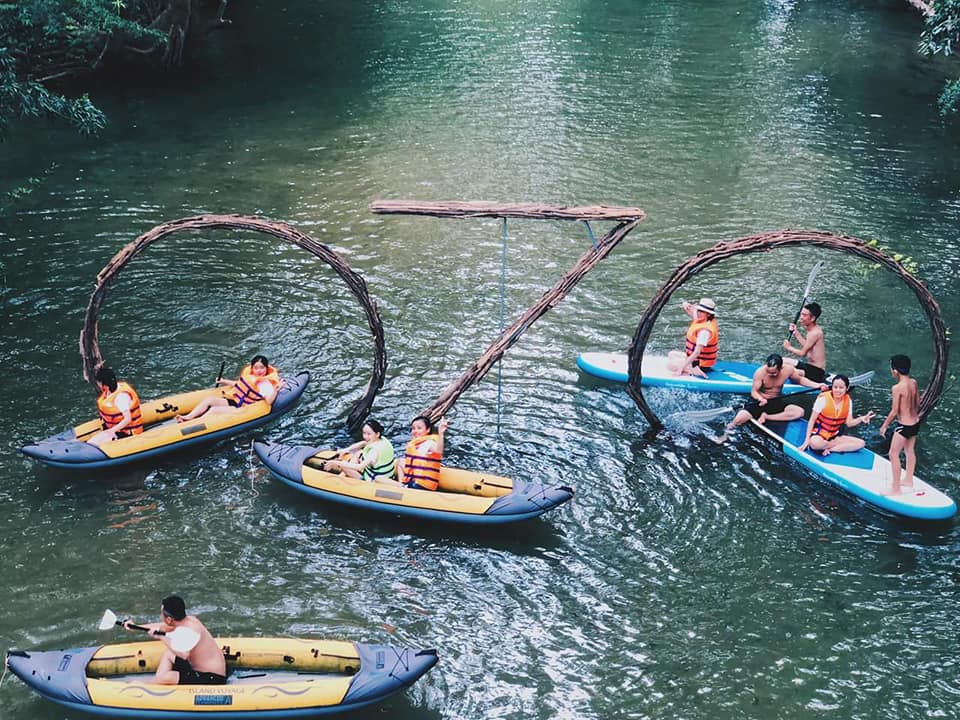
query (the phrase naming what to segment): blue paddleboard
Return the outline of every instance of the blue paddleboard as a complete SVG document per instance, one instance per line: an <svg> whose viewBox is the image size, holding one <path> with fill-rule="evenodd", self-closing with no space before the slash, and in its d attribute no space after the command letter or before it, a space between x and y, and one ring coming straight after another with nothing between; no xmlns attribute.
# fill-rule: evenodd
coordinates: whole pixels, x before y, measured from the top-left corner
<svg viewBox="0 0 960 720"><path fill-rule="evenodd" d="M706 379L690 375L677 375L667 370L667 356L644 355L642 361L642 371L641 386L683 389L694 391L750 394L754 374L760 364L726 361L718 361L714 369L710 370ZM577 364L584 372L605 379L620 382L628 382L628 355L621 353L599 352L587 352L578 356ZM805 391L809 388L789 381L783 388L784 395Z"/></svg>
<svg viewBox="0 0 960 720"><path fill-rule="evenodd" d="M800 419L787 422L769 422L762 425L752 420L754 426L780 442L784 453L832 484L853 495L879 508L904 517L926 520L945 520L955 516L958 507L951 498L919 478L914 477L912 488L896 495L889 495L892 485L891 465L888 459L864 448L854 452L842 453L831 453L826 457L812 450L800 451L798 446L803 443L808 423L808 419Z"/></svg>

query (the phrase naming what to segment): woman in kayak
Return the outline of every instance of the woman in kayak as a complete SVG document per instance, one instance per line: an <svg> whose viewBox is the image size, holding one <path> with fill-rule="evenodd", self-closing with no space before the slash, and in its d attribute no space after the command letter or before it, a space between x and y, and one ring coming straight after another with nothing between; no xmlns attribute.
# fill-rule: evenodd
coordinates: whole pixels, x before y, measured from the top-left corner
<svg viewBox="0 0 960 720"><path fill-rule="evenodd" d="M323 470L327 472L339 471L350 477L371 482L393 482L395 455L392 445L389 440L382 438L383 427L378 421L370 419L363 425L362 432L363 440L336 451L340 459L329 460L324 463Z"/></svg>
<svg viewBox="0 0 960 720"><path fill-rule="evenodd" d="M412 438L405 448L404 456L396 464L398 481L410 488L432 491L436 491L439 487L440 472L445 434L448 424L445 418L441 418L435 430L429 418L425 416L418 416L412 421L411 430Z"/></svg>
<svg viewBox="0 0 960 720"><path fill-rule="evenodd" d="M269 406L273 403L282 384L277 369L271 366L264 355L255 355L250 364L243 368L237 380L219 379L217 385L233 385L233 390L229 397L208 397L201 400L193 410L186 414L176 416L177 422L185 422L196 418L208 412L215 413L225 412L264 400Z"/></svg>
<svg viewBox="0 0 960 720"><path fill-rule="evenodd" d="M863 439L843 434L843 427L853 427L863 424L868 424L875 415L872 411L857 417L853 415L852 403L849 393L849 380L847 376L838 374L834 378L830 390L821 394L814 403L806 434L806 439L798 450L803 451L808 448L820 452L825 456L833 452L852 452L863 448L865 444Z"/></svg>

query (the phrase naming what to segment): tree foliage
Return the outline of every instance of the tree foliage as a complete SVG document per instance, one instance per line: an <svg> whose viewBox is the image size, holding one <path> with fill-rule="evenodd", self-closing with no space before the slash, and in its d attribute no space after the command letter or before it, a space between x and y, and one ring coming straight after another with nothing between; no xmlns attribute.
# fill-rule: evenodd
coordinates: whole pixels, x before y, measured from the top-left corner
<svg viewBox="0 0 960 720"><path fill-rule="evenodd" d="M106 60L128 49L143 53L164 46L166 35L148 27L163 4L148 0L20 0L14 3L0 2L0 138L4 137L13 123L24 118L56 117L66 120L87 134L105 126L106 118L86 94L71 95L68 88L75 86L77 80L98 70Z"/></svg>
<svg viewBox="0 0 960 720"><path fill-rule="evenodd" d="M941 54L947 57L954 55L955 49L960 43L960 0L937 0L927 5L925 26L921 36L920 53L930 56ZM960 79L945 84L938 101L940 112L944 115L957 112L960 107Z"/></svg>

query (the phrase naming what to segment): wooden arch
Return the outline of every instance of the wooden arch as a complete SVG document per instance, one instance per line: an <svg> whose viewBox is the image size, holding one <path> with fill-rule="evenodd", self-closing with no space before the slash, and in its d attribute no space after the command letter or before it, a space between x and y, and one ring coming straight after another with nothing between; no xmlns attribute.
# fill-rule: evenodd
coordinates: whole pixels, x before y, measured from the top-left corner
<svg viewBox="0 0 960 720"><path fill-rule="evenodd" d="M424 202L401 200L375 202L370 206L373 213L422 215L446 218L479 218L477 217L597 221L611 221L619 223L593 244L564 275L494 341L487 349L460 377L445 388L437 399L421 413L435 421L444 415L467 389L482 378L533 323L563 299L576 284L620 243L646 216L640 208L598 205L588 206L547 205L528 203L498 203L479 201Z"/></svg>
<svg viewBox="0 0 960 720"><path fill-rule="evenodd" d="M153 243L176 232L209 229L226 229L259 232L290 242L308 251L328 264L343 280L364 309L374 343L374 363L373 372L362 397L353 404L348 414L348 425L355 429L367 415L377 393L383 386L387 363L383 327L378 308L368 293L366 283L360 275L353 271L342 257L325 245L285 223L238 215L201 215L166 222L146 232L120 250L98 274L96 286L88 303L84 325L80 335L80 351L83 363L84 379L94 384L95 371L104 364L98 342L98 317L110 286L115 278L126 265Z"/></svg>
<svg viewBox="0 0 960 720"><path fill-rule="evenodd" d="M948 345L945 326L938 304L924 285L918 280L899 262L875 247L857 238L817 231L782 230L750 236L732 241L722 241L696 255L677 268L672 275L659 289L642 315L629 350L628 392L655 432L663 427L662 423L646 402L641 389L641 361L649 336L660 313L677 289L704 269L731 257L748 253L766 252L776 248L798 245L822 247L854 255L879 264L897 275L915 294L929 319L934 341L935 355L932 373L928 385L921 398L920 415L922 420L933 409L943 392L947 371Z"/></svg>

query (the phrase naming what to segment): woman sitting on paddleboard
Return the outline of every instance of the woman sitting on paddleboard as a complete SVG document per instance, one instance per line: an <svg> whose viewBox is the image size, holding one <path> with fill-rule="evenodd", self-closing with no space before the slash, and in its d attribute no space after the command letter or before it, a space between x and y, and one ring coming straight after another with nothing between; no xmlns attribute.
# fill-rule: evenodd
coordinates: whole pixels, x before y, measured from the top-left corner
<svg viewBox="0 0 960 720"><path fill-rule="evenodd" d="M418 416L412 421L411 430L412 438L405 448L404 456L396 464L398 481L413 489L435 491L439 488L440 471L444 442L444 437L448 424L445 418L441 418L435 431L429 418L425 416Z"/></svg>
<svg viewBox="0 0 960 720"><path fill-rule="evenodd" d="M233 385L232 397L208 397L201 400L193 410L185 415L176 415L177 422L185 422L196 418L207 412L216 413L225 412L264 400L269 406L273 403L282 384L277 369L271 366L264 355L257 355L252 358L251 363L242 370L240 376L237 380L218 379L218 385Z"/></svg>
<svg viewBox="0 0 960 720"><path fill-rule="evenodd" d="M670 371L678 375L690 374L699 377L707 377L705 371L713 368L717 360L719 344L719 335L716 304L711 298L701 298L697 306L685 301L681 303L681 308L692 318L685 336L685 352L673 351L669 352L667 366Z"/></svg>
<svg viewBox="0 0 960 720"><path fill-rule="evenodd" d="M874 415L872 411L858 417L853 416L851 400L849 394L849 380L847 376L838 374L834 377L831 389L821 394L815 402L807 428L806 439L798 450L803 451L808 448L821 452L824 457L833 452L852 452L863 448L865 444L863 439L842 434L843 427L853 427L870 422Z"/></svg>
<svg viewBox="0 0 960 720"><path fill-rule="evenodd" d="M378 421L370 419L362 427L363 440L336 451L341 459L324 462L323 470L327 472L339 470L345 475L370 482L393 482L395 459L393 447L389 440L382 438L383 427Z"/></svg>

